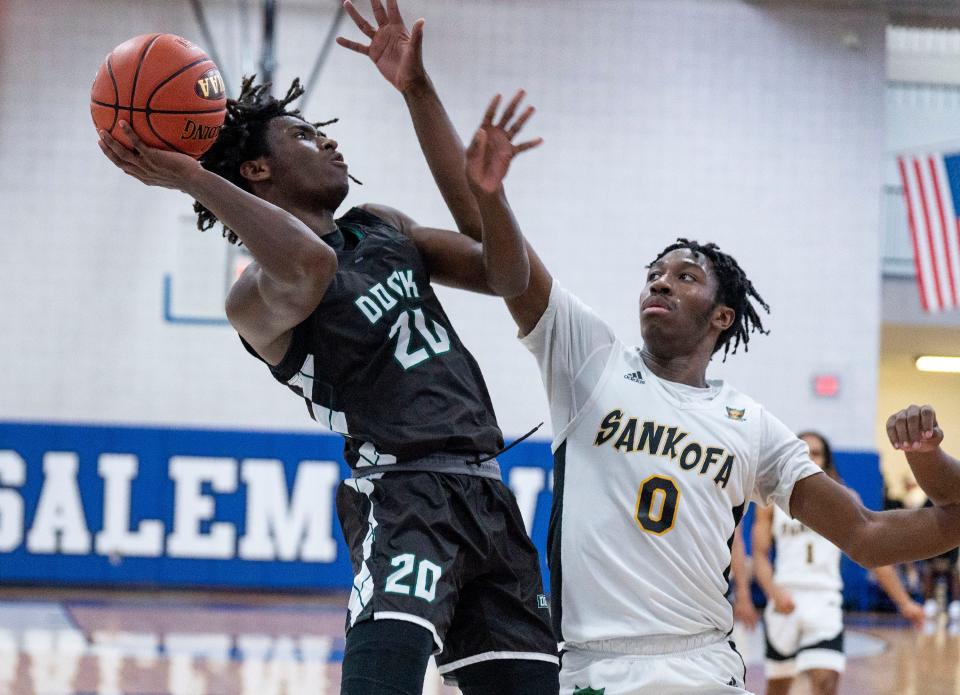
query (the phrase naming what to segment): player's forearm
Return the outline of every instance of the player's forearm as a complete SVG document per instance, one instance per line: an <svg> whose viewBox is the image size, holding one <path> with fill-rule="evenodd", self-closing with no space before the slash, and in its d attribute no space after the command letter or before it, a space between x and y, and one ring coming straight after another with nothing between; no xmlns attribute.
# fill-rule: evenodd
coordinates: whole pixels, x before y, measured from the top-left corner
<svg viewBox="0 0 960 695"><path fill-rule="evenodd" d="M909 510L895 510L868 513L864 522L844 535L843 539L831 539L856 562L867 568L872 568L929 558L946 552L960 545L960 505L948 505Z"/></svg>
<svg viewBox="0 0 960 695"><path fill-rule="evenodd" d="M877 567L874 571L877 581L881 587L894 604L900 609L912 601L911 597L907 592L899 578L894 566L884 565L886 566Z"/></svg>
<svg viewBox="0 0 960 695"><path fill-rule="evenodd" d="M905 451L907 460L919 485L933 502L939 505L956 504L960 503L960 461L946 453L943 449L938 447L934 452L917 453Z"/></svg>
<svg viewBox="0 0 960 695"><path fill-rule="evenodd" d="M731 567L733 575L734 592L738 600L742 598L749 598L751 593L750 590L751 578L745 562L734 560Z"/></svg>
<svg viewBox="0 0 960 695"><path fill-rule="evenodd" d="M754 578L767 598L771 599L774 594L776 585L773 578L774 574L774 570L767 553L761 554L755 547L753 557L753 566Z"/></svg>
<svg viewBox="0 0 960 695"><path fill-rule="evenodd" d="M478 241L481 241L481 218L477 203L469 187L465 173L465 160L464 147L431 81L427 78L403 92L419 143L437 186L452 216L459 231Z"/></svg>
<svg viewBox="0 0 960 695"><path fill-rule="evenodd" d="M509 298L518 296L527 289L530 276L530 266L524 239L507 201L502 187L496 193L488 195L477 192L477 197L482 223L482 238L484 270L488 286L499 296Z"/></svg>
<svg viewBox="0 0 960 695"><path fill-rule="evenodd" d="M237 235L268 277L280 285L310 284L315 281L317 273L329 274L336 271L336 256L333 250L299 219L282 209L239 188L219 175L201 169L190 179L184 190L213 213L217 218Z"/></svg>
<svg viewBox="0 0 960 695"><path fill-rule="evenodd" d="M752 595L750 589L750 582L749 578L745 579L739 579L735 573L734 578L734 598L735 602L743 602L752 603Z"/></svg>
<svg viewBox="0 0 960 695"><path fill-rule="evenodd" d="M733 576L733 580L735 593L737 600L750 598L750 588L751 578L742 533L739 526L735 532L734 539L731 550L731 569Z"/></svg>

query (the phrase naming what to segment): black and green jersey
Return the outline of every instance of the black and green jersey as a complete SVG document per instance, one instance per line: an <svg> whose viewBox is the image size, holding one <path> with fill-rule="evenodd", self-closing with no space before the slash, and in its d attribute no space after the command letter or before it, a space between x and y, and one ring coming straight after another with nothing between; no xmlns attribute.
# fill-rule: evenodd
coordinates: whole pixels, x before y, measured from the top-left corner
<svg viewBox="0 0 960 695"><path fill-rule="evenodd" d="M337 221L338 231L323 237L336 251L340 267L320 304L308 318L295 328L290 348L280 364L270 369L274 377L305 399L312 419L346 437L345 458L352 468L400 463L437 453L462 454L467 459L497 453L503 443L486 386L475 359L458 338L430 284L429 273L414 243L397 229L374 215L355 207Z"/></svg>

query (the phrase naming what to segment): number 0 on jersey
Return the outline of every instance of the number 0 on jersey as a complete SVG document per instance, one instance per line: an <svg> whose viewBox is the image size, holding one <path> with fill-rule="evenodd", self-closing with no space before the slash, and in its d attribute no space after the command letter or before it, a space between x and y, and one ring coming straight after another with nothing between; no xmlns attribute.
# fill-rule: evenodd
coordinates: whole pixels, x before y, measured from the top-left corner
<svg viewBox="0 0 960 695"><path fill-rule="evenodd" d="M680 495L680 491L672 479L658 475L653 475L644 480L639 487L635 516L636 521L645 532L657 535L663 535L674 527Z"/></svg>

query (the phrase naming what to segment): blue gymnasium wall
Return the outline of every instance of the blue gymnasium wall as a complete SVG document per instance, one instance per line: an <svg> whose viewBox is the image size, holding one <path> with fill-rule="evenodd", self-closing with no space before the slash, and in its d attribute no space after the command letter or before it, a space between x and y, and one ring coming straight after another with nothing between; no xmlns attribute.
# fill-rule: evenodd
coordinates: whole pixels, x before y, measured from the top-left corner
<svg viewBox="0 0 960 695"><path fill-rule="evenodd" d="M346 588L352 580L349 558L336 521L333 499L336 481L349 474L341 457L342 439L331 435L104 426L0 423L0 584L34 583L73 585L119 585L293 589ZM297 555L286 560L241 557L251 497L243 481L244 468L251 461L275 466L285 479L284 502L294 498L298 477L307 466L324 467L326 484L310 505L328 524L320 530L328 547L322 558L307 562ZM206 551L171 553L169 540L176 530L176 482L171 478L170 459L181 455L213 462L235 482L219 493L206 482L196 492L194 503L200 496L214 501L211 509L194 517L197 535L209 534L213 523L230 523L234 538L215 560ZM97 535L105 526L105 482L97 468L103 454L121 454L136 461L136 474L124 488L130 490L125 513L130 514L124 530L137 530L142 522L158 521L164 530L153 557L98 551ZM523 472L533 513L531 535L544 558L551 497L549 478L552 459L547 442L523 442L500 457L505 481ZM65 550L61 533L57 547L30 548L30 536L39 523L37 511L42 492L49 496L45 514L47 526L68 517L70 507L80 508L89 538L86 548ZM837 452L837 465L845 481L858 491L867 506L879 510L882 485L876 453ZM59 465L76 455L76 484L62 485L59 493L43 492L46 479L43 461L54 453ZM847 602L854 607L865 607L870 595L865 571L844 558L843 570ZM745 529L748 542L752 512L748 512Z"/></svg>

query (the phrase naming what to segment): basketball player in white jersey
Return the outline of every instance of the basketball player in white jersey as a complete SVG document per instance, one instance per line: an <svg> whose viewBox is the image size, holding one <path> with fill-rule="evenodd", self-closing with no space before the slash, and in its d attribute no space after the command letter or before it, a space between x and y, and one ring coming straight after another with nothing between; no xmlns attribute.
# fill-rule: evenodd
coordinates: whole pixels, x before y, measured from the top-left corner
<svg viewBox="0 0 960 695"><path fill-rule="evenodd" d="M951 460L913 467L920 486L954 487L955 497L932 495L939 506L927 509L872 512L810 461L806 445L762 406L726 383L706 380L706 369L715 351L733 352L763 326L753 302L766 306L736 261L713 245L682 240L660 253L647 268L640 299L640 320L644 346L629 346L618 340L613 329L555 281L531 248L528 290L507 301L524 341L538 359L548 394L554 431L555 488L548 549L552 578L552 616L556 636L564 645L560 693L605 695L745 693L745 666L729 639L733 610L725 598L733 533L749 500L776 505L836 544L860 564L871 567L934 555L960 544L960 463ZM526 147L512 141L533 108L514 120L518 99L511 101L497 125L492 122L498 99L491 106L467 153L437 99L418 101L418 125L429 124L421 143L426 160L459 229L477 230L487 249L517 229L501 186L513 157Z"/></svg>
<svg viewBox="0 0 960 695"><path fill-rule="evenodd" d="M761 405L728 384L706 380L706 368L716 351L732 352L762 325L754 303L767 308L738 263L714 245L680 240L660 253L647 267L639 304L642 347L623 344L609 325L556 282L531 249L529 289L507 302L524 342L538 360L547 391L554 429L555 487L548 548L554 628L565 650L562 660L561 693L617 695L717 693L745 693L745 668L729 639L733 611L724 596L734 530L749 499L776 506L830 540L861 565L874 567L940 553L960 542L960 463L952 460L914 467L920 486L953 487L953 494L934 499L944 507L873 513L811 461L805 444ZM517 150L508 131L495 132L485 122L468 151L463 179L456 172L457 152L450 147L430 165L448 203L466 190L473 193L477 208L451 206L462 216L476 215L486 230L517 223L502 211L502 178ZM471 170L501 174L474 179Z"/></svg>
<svg viewBox="0 0 960 695"><path fill-rule="evenodd" d="M841 552L834 544L786 514L777 506L757 508L753 528L753 563L755 577L768 599L765 616L767 695L787 695L795 675L806 672L814 695L835 695L845 664L840 565ZM923 608L909 597L893 567L886 566L875 569L878 581L906 618L919 628L924 620ZM811 459L829 476L840 483L829 442L816 432L803 432L797 436L808 445ZM772 542L776 549L776 566L772 566L769 558Z"/></svg>

